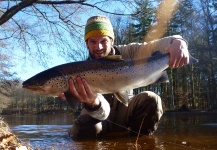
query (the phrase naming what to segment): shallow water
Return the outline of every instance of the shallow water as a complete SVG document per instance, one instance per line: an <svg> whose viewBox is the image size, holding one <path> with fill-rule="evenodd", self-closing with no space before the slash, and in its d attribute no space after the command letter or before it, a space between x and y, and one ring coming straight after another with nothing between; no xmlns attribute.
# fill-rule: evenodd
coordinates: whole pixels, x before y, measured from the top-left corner
<svg viewBox="0 0 217 150"><path fill-rule="evenodd" d="M201 150L216 150L217 144L217 114L213 113L165 113L162 118L159 125L158 129L153 136L145 136L137 138L138 137L120 137L108 139L96 140L73 141L72 139L68 137L68 131L72 126L71 124L75 117L74 115L66 114L50 114L37 116L35 115L29 115L19 116L17 115L3 116L5 121L9 124L13 132L23 141L29 143L32 147L41 149L50 150L57 150L61 149L68 150L72 149L79 150L88 150L90 149L95 150L120 149L129 150L134 149L157 150Z"/></svg>

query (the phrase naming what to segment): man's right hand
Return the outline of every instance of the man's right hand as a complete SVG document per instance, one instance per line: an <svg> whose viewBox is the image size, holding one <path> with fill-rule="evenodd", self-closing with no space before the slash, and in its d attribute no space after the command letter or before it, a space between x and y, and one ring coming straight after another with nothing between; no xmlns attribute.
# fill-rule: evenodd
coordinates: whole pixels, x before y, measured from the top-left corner
<svg viewBox="0 0 217 150"><path fill-rule="evenodd" d="M87 105L92 107L100 105L100 102L98 98L97 97L97 93L93 92L90 87L88 83L87 84L86 80L78 76L79 77L77 77L73 80L74 79L69 79L69 87L70 91L79 101L87 104Z"/></svg>

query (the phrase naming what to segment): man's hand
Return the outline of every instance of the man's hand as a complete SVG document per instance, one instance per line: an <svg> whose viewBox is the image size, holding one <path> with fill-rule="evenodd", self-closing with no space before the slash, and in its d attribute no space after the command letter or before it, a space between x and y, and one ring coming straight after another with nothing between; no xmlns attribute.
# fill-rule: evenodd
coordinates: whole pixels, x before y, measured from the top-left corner
<svg viewBox="0 0 217 150"><path fill-rule="evenodd" d="M170 58L169 65L170 68L178 68L183 66L189 63L189 56L188 47L186 41L176 38L178 39L174 39L171 44L167 49L167 50L170 54Z"/></svg>
<svg viewBox="0 0 217 150"><path fill-rule="evenodd" d="M93 92L88 84L85 79L84 79L80 77L76 77L76 79L72 80L73 79L69 79L69 87L70 91L80 102L84 102L85 103L89 106L96 106L100 105L100 102L98 98L97 99L97 94Z"/></svg>

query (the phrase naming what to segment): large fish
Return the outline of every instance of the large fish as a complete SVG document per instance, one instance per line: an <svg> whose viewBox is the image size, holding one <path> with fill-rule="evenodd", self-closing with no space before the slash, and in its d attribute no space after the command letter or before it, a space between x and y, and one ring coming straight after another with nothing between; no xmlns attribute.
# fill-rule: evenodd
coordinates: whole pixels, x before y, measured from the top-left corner
<svg viewBox="0 0 217 150"><path fill-rule="evenodd" d="M111 93L115 93L117 98L126 105L128 105L127 93L125 92L128 90L149 85L155 83L163 82L167 82L168 80L167 74L164 70L168 68L169 58L170 57L168 53L164 54L158 51L149 57L135 60L123 60L118 57L120 56L110 56L102 59L98 59L83 61L69 63L57 66L44 71L38 74L23 82L23 88L33 93L41 95L50 96L57 96L64 92L68 96L67 92L69 89L68 81L70 78L74 79L78 76L85 78L87 82L90 86L93 91L97 93L106 94ZM198 62L196 58L190 57L190 64ZM112 58L117 57L119 58Z"/></svg>

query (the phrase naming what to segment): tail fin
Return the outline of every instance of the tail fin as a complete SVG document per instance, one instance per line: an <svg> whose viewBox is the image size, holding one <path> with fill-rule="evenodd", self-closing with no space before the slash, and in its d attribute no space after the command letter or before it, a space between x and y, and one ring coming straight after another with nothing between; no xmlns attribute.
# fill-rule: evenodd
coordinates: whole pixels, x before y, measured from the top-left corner
<svg viewBox="0 0 217 150"><path fill-rule="evenodd" d="M194 64L199 62L199 60L190 55L189 58L189 64Z"/></svg>

